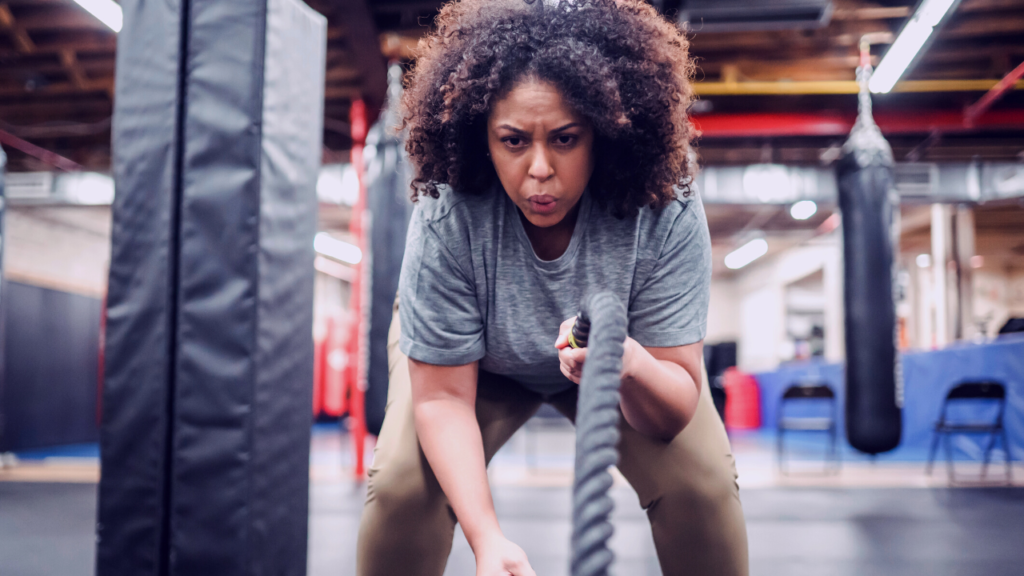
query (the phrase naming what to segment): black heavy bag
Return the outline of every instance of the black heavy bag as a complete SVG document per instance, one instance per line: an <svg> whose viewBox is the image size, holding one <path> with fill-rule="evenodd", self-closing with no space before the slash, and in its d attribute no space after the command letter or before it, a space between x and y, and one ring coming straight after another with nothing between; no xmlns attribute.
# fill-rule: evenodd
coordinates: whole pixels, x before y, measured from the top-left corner
<svg viewBox="0 0 1024 576"><path fill-rule="evenodd" d="M313 238L316 227L316 180L321 158L326 20L298 0L121 0L125 24L118 38L116 95L113 128L114 201L101 444L102 477L99 488L96 569L97 576L302 576L306 575L309 439L312 417L312 369Z"/></svg>
<svg viewBox="0 0 1024 576"><path fill-rule="evenodd" d="M369 357L367 376L368 386L365 398L367 428L370 433L379 434L383 421L388 389L388 372L387 341L405 246L406 234L413 206L409 198L413 170L405 154L403 135L394 133L400 122L398 107L402 92L402 67L394 63L388 70L388 96L386 106L379 119L369 131L367 138L367 149L376 153L366 155L367 199L371 219L370 234L370 246L372 275L370 304Z"/></svg>
<svg viewBox="0 0 1024 576"><path fill-rule="evenodd" d="M837 166L839 201L843 221L846 372L845 420L848 440L855 449L872 454L891 450L899 444L901 431L902 377L895 343L896 321L893 285L894 250L898 247L898 203L893 180L893 158L891 149L872 118L870 96L866 85L871 72L870 66L863 66L857 70L860 84L859 114Z"/></svg>

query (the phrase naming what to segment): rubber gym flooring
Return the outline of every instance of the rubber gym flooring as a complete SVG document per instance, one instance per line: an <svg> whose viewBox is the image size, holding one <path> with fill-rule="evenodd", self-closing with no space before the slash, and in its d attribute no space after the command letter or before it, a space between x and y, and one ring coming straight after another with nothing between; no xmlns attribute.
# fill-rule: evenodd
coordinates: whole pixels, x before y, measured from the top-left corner
<svg viewBox="0 0 1024 576"><path fill-rule="evenodd" d="M742 496L748 523L752 576L783 575L800 576L884 574L917 575L1020 575L1024 561L1024 490L1010 488L876 489L785 488L744 490ZM86 483L0 482L0 575L9 576L92 575L96 484ZM567 488L500 486L494 488L496 505L506 533L525 548L538 575L551 576L567 574L570 494ZM362 490L350 482L313 483L311 497L310 576L347 575L353 573L356 528L362 504ZM614 488L616 502L615 575L659 575L646 519L629 487ZM463 537L457 535L446 576L473 575L473 557Z"/></svg>

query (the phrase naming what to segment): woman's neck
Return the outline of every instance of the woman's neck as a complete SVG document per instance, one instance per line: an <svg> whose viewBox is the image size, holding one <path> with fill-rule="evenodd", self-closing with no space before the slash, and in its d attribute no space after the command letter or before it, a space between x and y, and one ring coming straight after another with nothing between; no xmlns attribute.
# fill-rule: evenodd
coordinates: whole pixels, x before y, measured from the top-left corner
<svg viewBox="0 0 1024 576"><path fill-rule="evenodd" d="M564 254L570 244L582 202L580 199L563 220L553 226L544 228L536 226L529 222L521 211L517 210L527 236L537 257L546 261L554 260Z"/></svg>

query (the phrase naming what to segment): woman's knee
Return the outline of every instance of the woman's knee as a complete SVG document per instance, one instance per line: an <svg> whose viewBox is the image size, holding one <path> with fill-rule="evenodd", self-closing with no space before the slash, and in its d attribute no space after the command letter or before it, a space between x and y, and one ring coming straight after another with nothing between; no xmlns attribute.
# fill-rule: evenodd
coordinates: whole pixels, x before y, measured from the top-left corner
<svg viewBox="0 0 1024 576"><path fill-rule="evenodd" d="M691 461L690 466L669 468L669 472L659 479L657 493L652 496L651 507L662 501L671 501L673 507L682 507L688 509L710 509L730 505L734 502L738 502L739 496L734 460L731 454L723 454L720 461L707 462L700 464Z"/></svg>
<svg viewBox="0 0 1024 576"><path fill-rule="evenodd" d="M367 491L367 505L371 503L386 513L412 514L424 514L432 510L442 510L447 508L447 501L439 485L419 459L415 461L393 461L384 466L377 468L372 467L368 472Z"/></svg>

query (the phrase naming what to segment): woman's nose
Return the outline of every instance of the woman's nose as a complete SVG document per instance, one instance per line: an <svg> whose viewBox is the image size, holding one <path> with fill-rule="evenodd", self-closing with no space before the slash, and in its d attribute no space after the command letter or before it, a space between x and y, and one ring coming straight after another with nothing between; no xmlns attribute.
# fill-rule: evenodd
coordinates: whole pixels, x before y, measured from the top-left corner
<svg viewBox="0 0 1024 576"><path fill-rule="evenodd" d="M554 173L554 169L548 159L548 151L542 145L536 145L533 149L533 154L529 169L529 176L540 181L544 181L551 177Z"/></svg>

